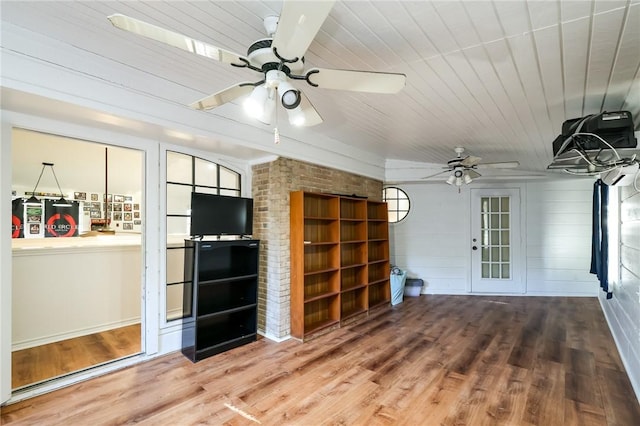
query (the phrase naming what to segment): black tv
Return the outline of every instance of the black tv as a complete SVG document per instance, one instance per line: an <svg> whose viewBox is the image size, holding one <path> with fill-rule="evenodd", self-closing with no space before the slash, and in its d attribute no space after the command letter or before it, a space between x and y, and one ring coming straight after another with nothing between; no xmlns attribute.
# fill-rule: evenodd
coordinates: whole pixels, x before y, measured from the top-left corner
<svg viewBox="0 0 640 426"><path fill-rule="evenodd" d="M253 199L240 197L226 196L202 193L192 192L191 197L191 216L190 235L194 236L248 235L252 235L253 215Z"/></svg>

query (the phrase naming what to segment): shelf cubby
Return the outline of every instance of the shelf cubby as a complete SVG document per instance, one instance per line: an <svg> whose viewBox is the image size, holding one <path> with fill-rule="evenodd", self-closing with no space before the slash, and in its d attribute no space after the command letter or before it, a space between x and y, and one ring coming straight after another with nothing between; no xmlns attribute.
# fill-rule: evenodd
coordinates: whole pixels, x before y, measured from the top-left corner
<svg viewBox="0 0 640 426"><path fill-rule="evenodd" d="M338 243L329 243L325 244L308 244L304 245L304 274L322 271L325 271L338 268L339 266L340 247Z"/></svg>
<svg viewBox="0 0 640 426"><path fill-rule="evenodd" d="M368 261L370 262L385 261L389 259L389 248L387 240L374 240L368 242Z"/></svg>
<svg viewBox="0 0 640 426"><path fill-rule="evenodd" d="M304 278L304 300L305 302L330 295L336 295L340 290L340 277L338 269L335 269L330 271L313 274L307 274Z"/></svg>
<svg viewBox="0 0 640 426"><path fill-rule="evenodd" d="M339 241L339 232L338 219L312 219L308 218L304 220L304 241L306 244L315 243L322 243Z"/></svg>
<svg viewBox="0 0 640 426"><path fill-rule="evenodd" d="M361 220L366 220L367 216L367 199L356 198L340 197L340 219Z"/></svg>
<svg viewBox="0 0 640 426"><path fill-rule="evenodd" d="M360 287L366 287L368 282L367 277L367 270L366 265L361 265L359 266L342 268L340 272L340 282L342 291Z"/></svg>
<svg viewBox="0 0 640 426"><path fill-rule="evenodd" d="M366 312L368 308L367 287L359 288L342 292L341 297L341 322L349 318L357 315Z"/></svg>
<svg viewBox="0 0 640 426"><path fill-rule="evenodd" d="M304 304L304 322L305 334L310 334L318 331L323 328L339 323L340 319L340 312L339 295L332 295L327 297L322 298L311 301Z"/></svg>
<svg viewBox="0 0 640 426"><path fill-rule="evenodd" d="M361 242L353 243L344 243L340 245L340 266L343 267L363 265L367 263L367 251L366 253L367 246L366 241Z"/></svg>
<svg viewBox="0 0 640 426"><path fill-rule="evenodd" d="M390 302L390 281L388 277L386 280L382 280L368 286L368 300L369 308L373 308Z"/></svg>

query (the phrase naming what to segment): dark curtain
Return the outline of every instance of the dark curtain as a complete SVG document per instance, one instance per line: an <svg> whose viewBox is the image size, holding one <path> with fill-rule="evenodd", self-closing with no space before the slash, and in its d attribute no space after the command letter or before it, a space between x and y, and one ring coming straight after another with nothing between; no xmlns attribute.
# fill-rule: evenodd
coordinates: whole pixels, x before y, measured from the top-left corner
<svg viewBox="0 0 640 426"><path fill-rule="evenodd" d="M599 179L594 184L593 196L592 219L592 252L590 273L594 274L598 277L602 290L607 293L607 299L612 298L612 292L609 292L608 279L608 204L609 196L608 192L609 190L608 186Z"/></svg>

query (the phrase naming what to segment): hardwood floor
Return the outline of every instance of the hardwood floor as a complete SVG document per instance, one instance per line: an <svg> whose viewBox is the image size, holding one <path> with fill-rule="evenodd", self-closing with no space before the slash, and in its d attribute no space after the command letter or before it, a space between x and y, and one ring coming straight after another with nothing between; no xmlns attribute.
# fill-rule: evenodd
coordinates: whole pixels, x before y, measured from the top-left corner
<svg viewBox="0 0 640 426"><path fill-rule="evenodd" d="M12 389L16 389L73 372L78 371L127 356L140 353L141 349L140 323L128 326L39 346L12 352Z"/></svg>
<svg viewBox="0 0 640 426"><path fill-rule="evenodd" d="M71 425L140 423L150 425L224 424L233 425L309 425L332 424L359 425L640 425L640 409L596 298L437 296L408 298L400 305L375 311L368 319L303 343L293 340L277 343L264 339L193 364L177 352L42 396L3 407L1 419L3 424Z"/></svg>

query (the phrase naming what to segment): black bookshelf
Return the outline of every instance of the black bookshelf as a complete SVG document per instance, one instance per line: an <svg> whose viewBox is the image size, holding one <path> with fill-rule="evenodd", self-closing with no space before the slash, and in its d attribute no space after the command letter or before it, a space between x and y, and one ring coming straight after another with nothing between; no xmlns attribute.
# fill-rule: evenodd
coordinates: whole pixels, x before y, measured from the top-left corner
<svg viewBox="0 0 640 426"><path fill-rule="evenodd" d="M185 240L185 260L184 313L193 313L194 323L185 321L182 333L182 353L194 362L256 340L257 334L257 301L259 240Z"/></svg>

